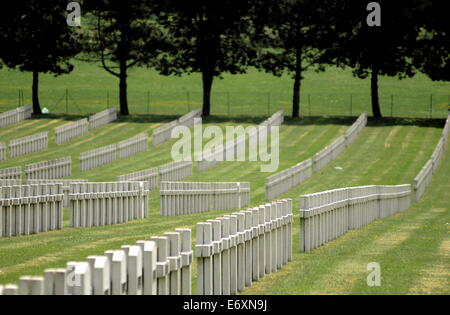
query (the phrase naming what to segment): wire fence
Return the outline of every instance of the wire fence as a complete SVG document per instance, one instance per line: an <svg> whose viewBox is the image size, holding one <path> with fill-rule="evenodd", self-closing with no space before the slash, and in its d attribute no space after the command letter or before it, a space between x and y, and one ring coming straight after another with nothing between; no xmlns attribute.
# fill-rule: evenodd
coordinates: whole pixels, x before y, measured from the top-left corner
<svg viewBox="0 0 450 315"><path fill-rule="evenodd" d="M290 115L292 108L292 91L269 91L267 92L213 92L211 99L211 111L213 115L227 116L254 116L269 115L278 110L283 109ZM380 97L381 110L385 117L426 118L446 118L450 109L450 95L438 94L417 93L413 95L409 93L385 94L381 92ZM50 113L83 115L100 111L106 108L114 107L119 108L119 91L108 90L85 93L77 90L65 89L66 90L48 91L40 96L41 107L48 109ZM202 106L202 100L203 96L201 92L184 90L177 92L170 93L155 91L138 91L128 90L128 100L130 112L137 115L176 115ZM371 99L369 93L339 94L310 94L304 93L301 97L301 115L306 116L355 116L364 111L371 113ZM16 100L11 97L3 99L0 96L0 111L5 111L20 106L31 103L31 91L23 90L18 90Z"/></svg>

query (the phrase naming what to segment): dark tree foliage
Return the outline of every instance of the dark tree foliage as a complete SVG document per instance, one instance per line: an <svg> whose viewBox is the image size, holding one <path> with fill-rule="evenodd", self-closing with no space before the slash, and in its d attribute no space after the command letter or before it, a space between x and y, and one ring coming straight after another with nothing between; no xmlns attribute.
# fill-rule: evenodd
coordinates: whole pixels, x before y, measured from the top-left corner
<svg viewBox="0 0 450 315"><path fill-rule="evenodd" d="M151 65L158 55L163 41L164 34L158 25L158 16L165 6L160 1L152 0L91 0L85 2L84 7L89 16L87 20L87 28L84 32L84 39L85 51L90 57L94 56L94 61L100 61L106 71L119 79L120 101L120 110L122 115L129 115L127 87L128 70L134 66Z"/></svg>
<svg viewBox="0 0 450 315"><path fill-rule="evenodd" d="M194 0L190 1L180 0L169 0L168 4L170 8L169 13L160 21L169 34L171 46L165 50L164 58L159 59L158 70L165 75L178 75L196 73L202 73L203 91L203 116L209 116L211 111L211 94L214 78L226 72L233 74L245 73L246 68L255 57L255 53L249 39L252 28L252 21L250 17L253 7L253 1L231 0L216 1L204 0Z"/></svg>
<svg viewBox="0 0 450 315"><path fill-rule="evenodd" d="M318 71L323 71L327 58L327 50L337 42L337 36L334 25L335 1L321 1L320 5L314 0L275 0L273 1L263 1L257 9L256 22L255 42L258 47L258 59L255 66L280 77L285 73L292 74L294 81L292 111L292 117L300 117L301 87L304 72L312 68Z"/></svg>
<svg viewBox="0 0 450 315"><path fill-rule="evenodd" d="M395 76L402 78L414 76L415 72L412 61L412 57L418 33L414 14L417 3L413 0L400 0L394 1L380 0L381 10L381 26L369 27L366 20L369 13L366 9L368 2L362 1L340 1L341 11L336 13L340 18L336 24L337 30L340 34L340 43L334 51L337 63L342 66L348 66L352 68L355 76L364 79L371 76L372 109L374 118L382 118L382 113L380 107L378 87L378 79L380 75Z"/></svg>
<svg viewBox="0 0 450 315"><path fill-rule="evenodd" d="M57 76L71 72L73 68L69 61L75 55L79 52L79 48L73 36L73 28L69 27L66 20L67 14L67 1L57 0L18 0L6 9L0 10L0 58L7 67L32 72L33 76L32 90L33 114L41 114L41 109L39 101L39 73L51 73Z"/></svg>
<svg viewBox="0 0 450 315"><path fill-rule="evenodd" d="M448 6L448 1L442 1L430 0L421 2L421 6L416 15L417 16L416 23L421 27L416 49L414 55L414 62L416 67L430 77L433 81L450 81L450 24Z"/></svg>

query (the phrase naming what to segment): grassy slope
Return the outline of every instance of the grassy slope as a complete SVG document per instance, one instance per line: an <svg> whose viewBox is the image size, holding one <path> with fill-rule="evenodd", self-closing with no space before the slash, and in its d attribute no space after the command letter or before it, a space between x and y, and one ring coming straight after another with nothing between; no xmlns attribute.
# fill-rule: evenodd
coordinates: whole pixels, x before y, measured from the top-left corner
<svg viewBox="0 0 450 315"><path fill-rule="evenodd" d="M81 260L91 254L101 254L104 250L118 248L122 245L183 227L194 227L197 222L211 218L222 213L218 212L174 218L160 218L159 213L159 201L156 193L152 193L150 204L150 219L114 226L75 230L67 227L69 217L64 218L66 227L63 231L58 231L31 236L8 239L0 239L0 283L17 280L23 273L39 274L47 267L64 266L68 260ZM1 162L0 168L26 164L46 159L71 155L75 164L72 178L84 178L94 181L102 181L115 180L118 175L160 165L170 161L170 151L173 141L162 145L156 149L150 147L149 151L127 159L120 160L100 168L84 173L79 173L77 158L79 153L86 150L110 144L142 132L148 132L161 123L120 121L100 128L59 147L54 144L53 135L50 141L50 150L11 160ZM282 165L283 169L296 163L298 158L309 157L330 142L347 128L353 119L308 119L301 122L295 122L282 128L281 133L281 153L285 158ZM51 129L63 123L57 119L53 120L43 119L24 122L1 133L2 139L6 141L12 138ZM242 170L247 170L249 163L238 163L232 167L234 174L240 174L239 180L252 181L252 199L262 199L264 192L263 185L266 175L258 172L255 176L246 171L247 176L242 176ZM223 128L227 125L239 124L245 126L262 121L262 117L257 119L237 119L233 121L225 121L213 118L204 122L207 126L213 124ZM223 176L218 177L215 168L200 175L196 175L188 180L197 179L208 174L213 175L207 180L224 181ZM219 165L217 169L230 166ZM295 134L293 141L288 140Z"/></svg>
<svg viewBox="0 0 450 315"><path fill-rule="evenodd" d="M411 209L392 217L377 221L364 228L352 231L341 237L310 253L299 253L299 218L296 214L294 226L294 260L281 271L267 277L246 290L245 294L415 294L450 294L450 288L450 244L448 223L450 219L448 192L450 188L450 150L447 150L441 167L421 202L414 204ZM370 184L393 184L410 183L416 173L428 158L438 136L438 129L401 126L391 127L373 126L364 132L359 140L331 166L300 188L286 195L296 197L302 194L340 187ZM369 273L366 268L370 262L380 262L382 274L382 286L378 288L367 287L366 278ZM345 172L334 169L337 165L342 166Z"/></svg>
<svg viewBox="0 0 450 315"><path fill-rule="evenodd" d="M55 78L50 75L41 75L40 93L42 106L48 107L52 112L66 113L66 99L65 90L69 89L69 112L76 114L97 112L105 108L108 102L107 96L109 92L109 106L118 106L118 82L116 78L106 73L99 65L79 62L75 62L75 69L71 74ZM216 79L213 91L213 114L228 114L228 102L230 106L230 113L234 115L259 115L267 113L269 102L271 111L282 107L290 113L293 81L289 76L277 77L251 69L244 75L224 75L224 80ZM128 84L130 109L134 113L172 114L186 111L201 104L201 78L198 74L181 77L167 77L158 75L155 71L144 68L136 68L131 71ZM307 115L349 115L350 109L354 114L365 110L370 111L370 80L362 80L354 78L350 70L329 68L326 73L307 72L302 87L302 114ZM450 83L433 82L421 74L412 79L401 80L385 77L380 79L380 94L383 113L391 115L391 95L395 95L393 112L394 116L409 117L429 117L430 94L433 94L433 117L445 117L450 101L449 89ZM18 89L24 89L25 103L31 103L31 74L4 69L0 69L0 112L18 105ZM148 92L150 92L150 105L148 108ZM353 98L353 108L351 109L351 97Z"/></svg>
<svg viewBox="0 0 450 315"><path fill-rule="evenodd" d="M362 134L356 143L329 167L317 174L305 184L283 196L294 198L294 207L298 210L298 196L303 193L353 185L372 184L395 184L410 183L430 155L439 138L441 123L428 127L420 121L397 120L381 124L373 123ZM0 283L14 282L23 274L41 274L45 268L64 266L69 260L84 260L88 255L101 254L104 250L118 248L125 244L183 227L195 228L197 222L213 218L224 213L216 211L205 214L173 218L162 218L158 216L158 202L154 197L151 203L151 214L149 219L110 227L102 227L80 230L67 228L63 230L28 237L0 240ZM311 258L305 268L305 255L296 253L294 261L282 271L267 278L246 291L246 293L287 293L324 292L327 282L326 276L314 286L312 284L319 275L328 275L333 273L335 267L339 270L351 270L362 267L353 263L351 254L366 249L360 242L360 238L351 238L353 242L341 256L342 248L331 244L310 255L316 255L327 248L334 247L333 260L328 256ZM307 119L300 124L288 121L281 131L281 170L311 156L344 131L350 121L337 119ZM259 173L259 165L254 163L224 163L204 173L196 174L187 180L209 180L222 181L233 180L252 181L252 203L256 205L264 202L264 181L267 174ZM93 180L112 180L125 169L131 171L153 166L169 158L170 142L157 149L133 158L116 162L109 167L94 170L83 177ZM113 123L95 132L106 132L102 138L105 144L112 143L116 133ZM298 247L298 217L296 216L294 234L295 242L294 253ZM153 128L154 124L150 126L138 125L137 129L132 129L134 133ZM337 285L345 293L352 292L353 287ZM355 233L364 233L364 229L349 234L337 242L343 242ZM128 127L120 129L127 131L120 136L126 138L132 135ZM400 279L393 279L392 288L403 283ZM286 287L287 277L295 279L292 286ZM305 269L310 277L310 281L305 281L303 275ZM232 122L233 124L256 122L245 120ZM345 172L336 170L333 166L342 166ZM31 160L41 160L39 152ZM335 266L334 261L342 262L343 266ZM393 230L400 220L391 224ZM438 234L434 233L429 237L436 239ZM355 288L356 292L360 292L364 289ZM90 134L84 137L90 138L95 134ZM100 145L96 139L94 146ZM329 286L331 294L334 286ZM152 161L152 165L148 165L148 161ZM80 177L78 173L72 177ZM226 122L221 122L222 128ZM83 141L79 138L73 141Z"/></svg>

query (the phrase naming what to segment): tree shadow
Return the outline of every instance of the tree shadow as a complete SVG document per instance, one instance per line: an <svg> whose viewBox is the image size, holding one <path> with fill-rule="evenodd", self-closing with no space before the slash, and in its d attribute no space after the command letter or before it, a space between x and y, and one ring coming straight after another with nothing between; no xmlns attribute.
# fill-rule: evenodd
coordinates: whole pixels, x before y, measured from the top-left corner
<svg viewBox="0 0 450 315"><path fill-rule="evenodd" d="M369 116L368 126L373 127L402 126L433 127L442 129L445 124L445 118L436 118L432 119L428 118L391 118L375 119ZM298 118L285 117L284 125L291 126L326 125L335 125L350 126L356 121L357 116L310 116L306 117ZM269 116L252 116L248 115L232 116L227 116L213 115L202 119L204 124L220 124L224 123L237 124L246 124L257 125L266 120ZM112 123L122 123L126 122L133 123L167 123L178 119L181 115L174 114L163 115L144 114L140 115L119 116L117 121ZM47 114L43 115L33 115L33 119L57 119L71 122L89 117L89 115L69 114Z"/></svg>

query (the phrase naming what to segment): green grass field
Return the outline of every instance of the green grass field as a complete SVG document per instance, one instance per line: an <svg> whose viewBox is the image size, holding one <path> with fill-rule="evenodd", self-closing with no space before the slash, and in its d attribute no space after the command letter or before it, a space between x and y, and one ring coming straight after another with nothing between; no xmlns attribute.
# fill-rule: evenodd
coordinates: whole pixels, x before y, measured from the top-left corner
<svg viewBox="0 0 450 315"><path fill-rule="evenodd" d="M41 75L40 88L41 105L54 113L84 114L98 112L109 106L118 106L118 82L116 78L108 74L97 64L75 61L75 70L70 74L55 78L51 75ZM293 81L288 75L280 78L250 69L248 74L235 76L224 74L223 80L217 79L213 88L212 111L213 115L266 115L279 109L284 109L290 114ZM324 73L306 72L302 89L302 115L307 116L344 116L355 115L365 110L370 112L370 80L361 80L353 77L351 70L343 70L331 67ZM131 70L128 83L129 89L129 104L131 112L135 114L178 114L200 106L202 97L201 77L197 74L183 77L164 77L150 69L138 68ZM419 75L412 79L400 80L396 78L384 77L380 79L380 95L382 110L385 116L403 117L442 118L447 117L450 101L450 83L433 82L423 75ZM23 90L25 104L31 103L31 74L5 69L0 69L0 111L15 108L19 103L19 90ZM66 90L68 103L66 108Z"/></svg>
<svg viewBox="0 0 450 315"><path fill-rule="evenodd" d="M449 215L449 203L446 195L450 184L449 176L450 154L448 150L442 168L423 200L404 213L374 223L364 228L350 233L309 254L298 254L299 223L298 218L299 198L301 194L349 186L372 184L401 184L410 183L428 159L439 139L443 125L443 120L388 119L381 122L371 121L355 143L334 162L302 185L283 195L294 200L294 261L275 274L268 276L246 290L245 294L350 293L448 293L449 269L448 225ZM64 267L68 261L83 261L90 255L100 255L105 251L181 228L192 228L195 237L195 223L224 215L224 211L214 211L204 214L164 218L159 216L159 204L156 193L152 193L149 218L120 225L82 229L69 229L67 214L65 220L66 227L62 230L37 235L0 240L0 283L16 282L22 274L39 275L47 268ZM55 145L52 134L50 150L15 159L1 162L0 168L21 165L71 155L75 165L72 178L84 178L94 181L115 180L118 175L160 165L169 162L172 141L149 151L85 173L79 173L77 158L79 153L128 138L142 132L149 132L162 123L161 117L141 116L121 120L98 129L59 147ZM310 157L344 132L355 118L324 118L312 117L302 120L287 120L280 132L280 171ZM187 181L251 181L251 196L253 205L264 203L264 185L267 174L259 173L259 163L226 162L202 173L195 172ZM26 121L10 128L3 128L0 132L3 141L51 129L64 123L58 116ZM383 287L371 290L365 286L365 267L371 261L380 262L382 267ZM259 123L266 117L242 117L229 120L222 117L211 117L204 123L221 126L242 124L246 125Z"/></svg>

